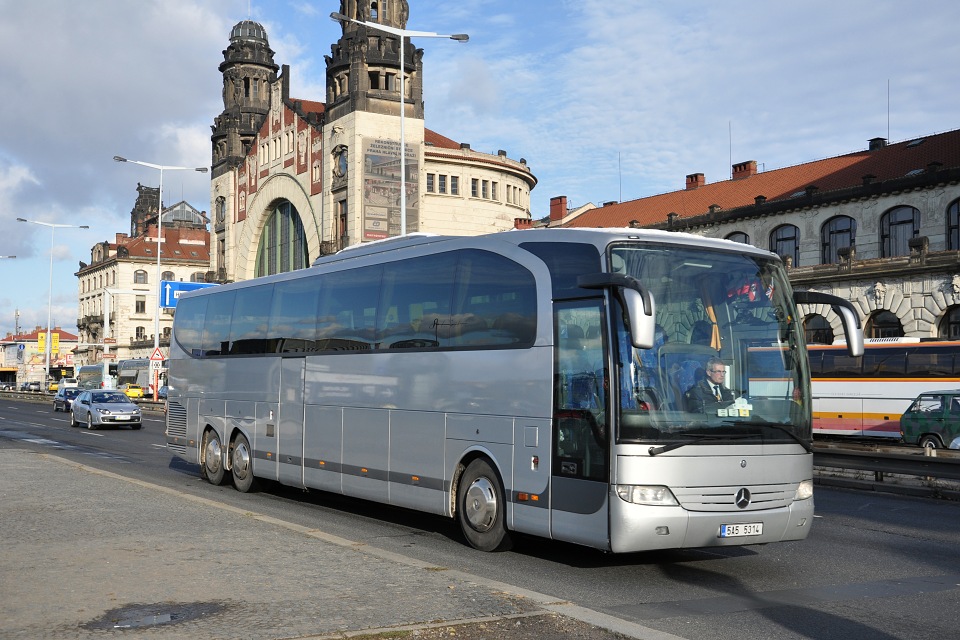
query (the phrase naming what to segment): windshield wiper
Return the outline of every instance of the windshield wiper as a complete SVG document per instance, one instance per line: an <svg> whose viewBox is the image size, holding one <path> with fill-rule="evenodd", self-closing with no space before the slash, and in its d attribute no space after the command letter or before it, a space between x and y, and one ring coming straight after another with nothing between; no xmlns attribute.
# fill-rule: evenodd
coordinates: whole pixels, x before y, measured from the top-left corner
<svg viewBox="0 0 960 640"><path fill-rule="evenodd" d="M688 434L678 434L695 440L699 442L706 441L719 441L743 439L756 437L756 434L730 434L724 435L702 434ZM674 450L692 443L692 441L676 442L656 447L649 447L648 454L652 457L670 451Z"/></svg>

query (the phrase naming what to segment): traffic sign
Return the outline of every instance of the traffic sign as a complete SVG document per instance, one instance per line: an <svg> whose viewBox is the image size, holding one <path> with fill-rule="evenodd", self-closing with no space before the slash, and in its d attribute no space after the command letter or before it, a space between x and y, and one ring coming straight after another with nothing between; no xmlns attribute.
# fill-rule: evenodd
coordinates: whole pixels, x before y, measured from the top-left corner
<svg viewBox="0 0 960 640"><path fill-rule="evenodd" d="M102 343L105 344L116 344L117 342L118 341L114 338L103 338Z"/></svg>
<svg viewBox="0 0 960 640"><path fill-rule="evenodd" d="M158 362L162 362L165 358L160 348L156 347L153 352L149 358L151 362L157 361Z"/></svg>
<svg viewBox="0 0 960 640"><path fill-rule="evenodd" d="M117 358L117 354L115 353L110 352L106 352L101 354L101 358L105 360L112 360Z"/></svg>
<svg viewBox="0 0 960 640"><path fill-rule="evenodd" d="M170 281L162 280L160 284L161 295L160 296L159 306L163 308L174 308L181 294L199 289L214 286L218 286L214 283L204 283L190 282Z"/></svg>

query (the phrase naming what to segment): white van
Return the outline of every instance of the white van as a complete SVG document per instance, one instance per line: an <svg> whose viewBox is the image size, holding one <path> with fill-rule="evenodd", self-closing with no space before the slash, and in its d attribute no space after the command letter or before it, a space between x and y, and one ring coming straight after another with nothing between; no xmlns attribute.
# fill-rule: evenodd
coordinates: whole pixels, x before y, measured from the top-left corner
<svg viewBox="0 0 960 640"><path fill-rule="evenodd" d="M60 387L65 388L73 388L79 386L78 380L75 378L64 378L59 381Z"/></svg>

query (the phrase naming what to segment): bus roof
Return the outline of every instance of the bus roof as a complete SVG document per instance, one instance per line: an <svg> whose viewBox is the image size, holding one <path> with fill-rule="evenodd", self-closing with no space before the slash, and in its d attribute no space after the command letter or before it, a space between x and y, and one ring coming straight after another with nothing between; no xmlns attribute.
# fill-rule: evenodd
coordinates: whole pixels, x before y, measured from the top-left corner
<svg viewBox="0 0 960 640"><path fill-rule="evenodd" d="M389 252L414 247L442 243L464 242L475 248L481 248L487 242L504 242L516 245L529 242L578 242L594 245L601 249L611 242L618 240L651 241L752 254L772 258L772 253L752 246L723 239L709 238L693 234L650 229L618 228L542 228L540 229L514 230L478 236L455 236L418 233L350 246L334 254L320 257L313 262L313 266L332 264L343 260Z"/></svg>

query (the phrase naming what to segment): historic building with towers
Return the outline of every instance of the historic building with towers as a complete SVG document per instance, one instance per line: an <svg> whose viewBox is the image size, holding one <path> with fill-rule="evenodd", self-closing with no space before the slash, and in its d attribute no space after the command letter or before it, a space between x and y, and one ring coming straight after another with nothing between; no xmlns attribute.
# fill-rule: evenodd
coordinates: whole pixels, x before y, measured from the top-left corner
<svg viewBox="0 0 960 640"><path fill-rule="evenodd" d="M530 226L530 193L537 181L524 159L514 160L501 150L494 154L479 152L425 127L423 96L423 50L404 43L404 60L400 61L400 38L369 25L405 29L409 12L408 2L341 0L339 13L351 19L342 23L342 35L326 58L326 95L323 102L290 97L290 68L276 63L263 25L245 19L234 27L219 70L223 77L223 110L212 125L211 248L208 282L230 282L306 267L318 257L352 245L399 235L401 220L405 218L407 232L474 235ZM403 111L404 159L401 163L401 107ZM401 183L405 189L406 213L401 214Z"/></svg>

